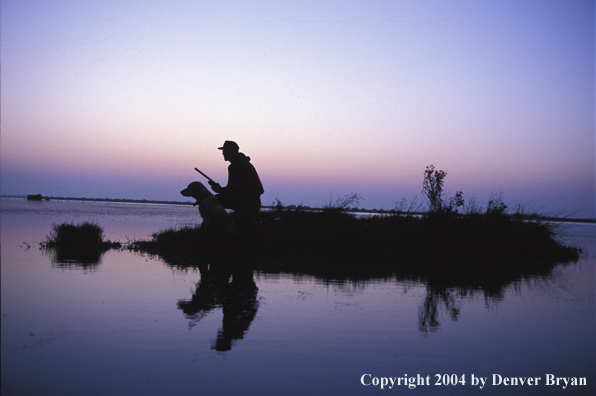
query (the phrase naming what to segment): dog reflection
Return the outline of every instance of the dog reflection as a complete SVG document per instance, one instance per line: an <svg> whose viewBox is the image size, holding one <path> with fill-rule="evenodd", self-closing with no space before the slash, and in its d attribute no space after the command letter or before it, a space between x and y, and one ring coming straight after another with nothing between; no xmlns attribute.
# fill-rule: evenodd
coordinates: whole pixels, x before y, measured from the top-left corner
<svg viewBox="0 0 596 396"><path fill-rule="evenodd" d="M219 307L223 307L223 318L222 327L218 332L217 338L211 348L221 352L230 350L234 341L242 339L256 315L259 304L257 300L258 288L254 282L252 269L243 268L232 271L220 268L216 270L209 268L202 268L200 281L191 300L182 300L178 302L178 308L182 310L191 321L190 327L194 327L209 311Z"/></svg>

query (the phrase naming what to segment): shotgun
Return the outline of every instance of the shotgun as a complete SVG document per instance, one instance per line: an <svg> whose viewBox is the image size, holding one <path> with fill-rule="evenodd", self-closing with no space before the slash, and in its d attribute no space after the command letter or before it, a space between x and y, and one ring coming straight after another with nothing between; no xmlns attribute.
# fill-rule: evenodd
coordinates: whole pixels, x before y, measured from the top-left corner
<svg viewBox="0 0 596 396"><path fill-rule="evenodd" d="M218 183L215 183L212 179L202 172L197 168L195 167L194 169L203 176L211 182L216 184Z"/></svg>

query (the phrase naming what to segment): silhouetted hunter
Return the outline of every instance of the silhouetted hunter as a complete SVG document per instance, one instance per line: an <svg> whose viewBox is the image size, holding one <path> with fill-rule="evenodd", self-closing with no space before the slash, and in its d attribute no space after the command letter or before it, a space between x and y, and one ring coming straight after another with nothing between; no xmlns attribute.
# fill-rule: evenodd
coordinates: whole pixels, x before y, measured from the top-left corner
<svg viewBox="0 0 596 396"><path fill-rule="evenodd" d="M250 158L239 151L239 147L234 141L225 141L223 147L219 147L223 154L224 160L230 162L228 169L228 184L224 187L210 179L209 184L215 193L219 193L216 196L219 201L225 208L234 210L236 214L251 217L261 208L261 201L260 197L264 192L262 184L256 170L250 161Z"/></svg>

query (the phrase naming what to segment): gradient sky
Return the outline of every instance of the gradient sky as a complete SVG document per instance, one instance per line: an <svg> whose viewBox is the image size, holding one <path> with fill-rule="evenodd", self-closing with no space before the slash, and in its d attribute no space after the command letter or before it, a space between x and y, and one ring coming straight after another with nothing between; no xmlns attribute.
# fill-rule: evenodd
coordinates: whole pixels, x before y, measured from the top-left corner
<svg viewBox="0 0 596 396"><path fill-rule="evenodd" d="M225 185L228 165L217 148L226 140L235 140L257 168L266 190L262 202L320 206L352 191L363 197L360 207L392 209L401 198L420 197L425 166L432 164L447 172L445 190L449 196L462 189L465 197L475 196L481 203L500 191L506 201L584 217L595 217L595 77L595 1L569 0L215 1L179 0L1 0L1 194L125 198L186 201L178 192L193 180L204 181L194 166Z"/></svg>

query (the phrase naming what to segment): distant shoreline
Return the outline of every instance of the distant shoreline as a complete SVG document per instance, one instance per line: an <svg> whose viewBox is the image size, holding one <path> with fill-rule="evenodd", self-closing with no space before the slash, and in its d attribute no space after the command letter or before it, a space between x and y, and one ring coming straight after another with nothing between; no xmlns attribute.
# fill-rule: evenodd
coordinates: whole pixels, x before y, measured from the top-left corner
<svg viewBox="0 0 596 396"><path fill-rule="evenodd" d="M161 204L193 206L193 202L173 201L152 200L142 199L126 199L104 198L68 197L50 197L43 196L43 200L68 201L108 202L119 203ZM592 223L596 224L596 218L572 218L543 216L537 219L544 221L566 222L583 223ZM345 212L379 214L391 214L396 212L392 210L384 210L352 209L345 209ZM0 195L0 198L10 198L27 199L27 195ZM306 210L321 210L321 208L302 207ZM265 209L273 209L275 206L261 206ZM287 208L292 209L296 208L293 204ZM419 215L423 215L424 211L420 213L413 213Z"/></svg>
<svg viewBox="0 0 596 396"><path fill-rule="evenodd" d="M103 202L126 203L137 203L160 204L192 205L192 202L172 201L147 200L145 199L126 199L104 198L68 197L57 197L43 196L43 201L80 201ZM7 195L0 195L0 198L20 198L27 199L27 196Z"/></svg>

